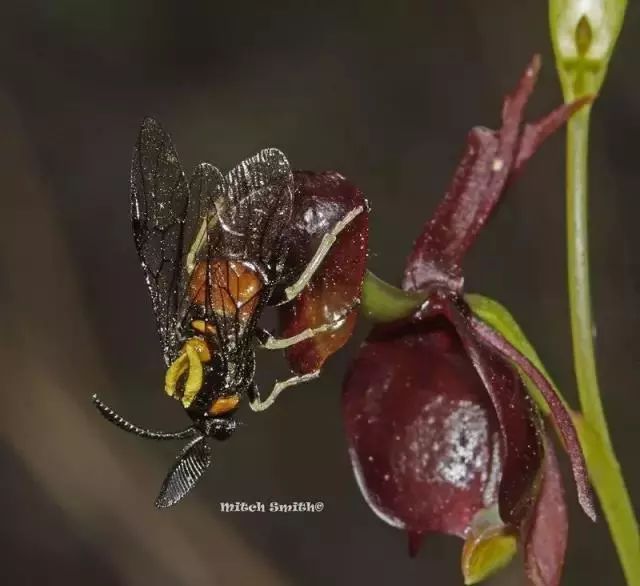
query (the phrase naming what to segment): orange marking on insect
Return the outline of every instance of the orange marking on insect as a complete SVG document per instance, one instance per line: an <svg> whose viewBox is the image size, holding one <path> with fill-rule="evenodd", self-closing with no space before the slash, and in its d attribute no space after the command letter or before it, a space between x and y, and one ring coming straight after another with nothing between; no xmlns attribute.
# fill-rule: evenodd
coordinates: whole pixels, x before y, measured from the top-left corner
<svg viewBox="0 0 640 586"><path fill-rule="evenodd" d="M209 411L210 415L220 415L228 412L234 409L238 404L240 400L240 394L235 394L230 396L220 398L214 401Z"/></svg>
<svg viewBox="0 0 640 586"><path fill-rule="evenodd" d="M263 287L263 283L259 275L249 267L241 262L229 260L215 260L208 262L203 260L197 264L192 274L189 289L190 297L194 303L205 305L208 301L217 314L234 316L237 312L240 320L245 321L249 319L255 310L259 299L259 293ZM209 293L207 296L207 284L209 288ZM207 278L207 266L209 274Z"/></svg>

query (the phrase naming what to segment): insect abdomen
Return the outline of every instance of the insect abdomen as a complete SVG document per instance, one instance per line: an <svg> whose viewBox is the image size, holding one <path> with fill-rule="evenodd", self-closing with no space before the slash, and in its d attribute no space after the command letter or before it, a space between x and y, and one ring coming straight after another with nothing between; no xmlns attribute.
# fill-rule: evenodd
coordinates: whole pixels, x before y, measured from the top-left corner
<svg viewBox="0 0 640 586"><path fill-rule="evenodd" d="M188 292L194 304L209 306L221 316L235 316L242 321L247 321L253 314L258 304L259 294L263 287L262 279L253 269L243 262L223 259L217 259L209 261L202 261L197 264L192 274Z"/></svg>

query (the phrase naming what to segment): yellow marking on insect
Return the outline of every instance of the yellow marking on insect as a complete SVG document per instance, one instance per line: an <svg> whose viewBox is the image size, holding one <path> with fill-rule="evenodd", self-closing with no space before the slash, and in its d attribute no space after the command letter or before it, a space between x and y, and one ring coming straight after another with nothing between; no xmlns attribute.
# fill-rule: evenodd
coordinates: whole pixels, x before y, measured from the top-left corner
<svg viewBox="0 0 640 586"><path fill-rule="evenodd" d="M187 378L184 387L184 391L182 399L182 404L186 409L191 403L202 386L203 380L203 370L199 355L196 349L189 344L185 344L185 348L189 363L189 369Z"/></svg>
<svg viewBox="0 0 640 586"><path fill-rule="evenodd" d="M181 354L170 366L167 371L165 377L165 392L170 396L174 396L178 381L186 371L188 367L188 358L185 354Z"/></svg>
<svg viewBox="0 0 640 586"><path fill-rule="evenodd" d="M203 334L207 333L211 334L215 334L216 330L215 326L207 323L203 320L193 320L190 325L197 331Z"/></svg>
<svg viewBox="0 0 640 586"><path fill-rule="evenodd" d="M196 351L201 362L207 362L211 360L211 354L208 346L205 341L199 338L189 338L185 344L185 348L189 347Z"/></svg>
<svg viewBox="0 0 640 586"><path fill-rule="evenodd" d="M202 363L211 360L211 353L206 343L201 338L191 338L185 342L179 355L167 370L165 377L165 392L170 396L175 396L178 383L186 374L181 401L185 408L189 407L202 386L203 382L203 372Z"/></svg>
<svg viewBox="0 0 640 586"><path fill-rule="evenodd" d="M220 398L214 401L209 411L210 415L220 415L228 412L234 409L238 404L240 400L240 394L235 394L230 396Z"/></svg>

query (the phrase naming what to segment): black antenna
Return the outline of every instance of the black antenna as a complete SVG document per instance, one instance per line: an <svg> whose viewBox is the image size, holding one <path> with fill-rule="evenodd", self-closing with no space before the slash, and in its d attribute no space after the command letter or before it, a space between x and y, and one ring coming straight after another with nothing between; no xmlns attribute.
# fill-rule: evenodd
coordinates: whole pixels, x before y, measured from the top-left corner
<svg viewBox="0 0 640 586"><path fill-rule="evenodd" d="M179 454L176 461L165 478L155 504L159 508L167 508L179 502L189 492L202 476L211 463L211 448L204 436L200 435L187 445Z"/></svg>
<svg viewBox="0 0 640 586"><path fill-rule="evenodd" d="M192 427L176 432L168 432L154 431L142 428L135 425L126 420L103 402L94 394L92 397L92 401L102 415L106 419L120 428L128 432L144 438L159 440L187 439L199 435L198 431Z"/></svg>

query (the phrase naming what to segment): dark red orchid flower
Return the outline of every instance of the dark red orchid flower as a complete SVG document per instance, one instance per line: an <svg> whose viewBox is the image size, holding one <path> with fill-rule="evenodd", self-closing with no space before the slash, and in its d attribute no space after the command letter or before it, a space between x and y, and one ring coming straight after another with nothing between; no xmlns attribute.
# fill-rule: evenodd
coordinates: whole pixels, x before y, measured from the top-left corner
<svg viewBox="0 0 640 586"><path fill-rule="evenodd" d="M463 568L480 547L515 534L523 546L527 572L534 585L558 584L566 548L567 520L557 462L540 415L521 378L518 368L537 385L549 406L552 420L569 455L580 502L588 517L596 517L582 453L570 415L543 374L496 331L474 316L463 296L462 260L508 184L549 134L559 128L586 100L563 106L534 123L523 123L523 109L534 87L540 60L535 57L513 92L504 99L501 129L474 128L469 134L466 149L448 192L414 245L405 269L403 289L425 293L425 302L411 318L376 326L359 352L344 382L343 401L345 423L355 475L366 501L383 520L408 532L411 552L415 554L425 533L433 531L456 535L466 540ZM468 581L480 579L465 572Z"/></svg>
<svg viewBox="0 0 640 586"><path fill-rule="evenodd" d="M341 175L335 172L318 173L299 171L294 174L296 194L291 229L292 240L286 267L292 278L283 280L285 286L307 267L323 239L334 239L324 260L307 285L293 301L279 307L280 335L290 337L308 329L321 331L312 337L286 349L286 356L292 370L298 374L308 374L319 370L327 359L347 342L355 327L358 305L366 269L368 253L368 204L362 193Z"/></svg>

